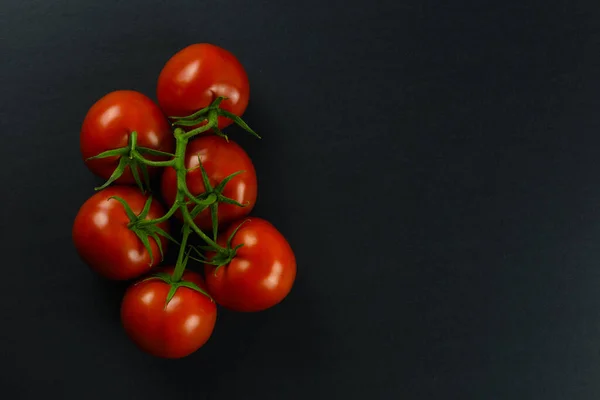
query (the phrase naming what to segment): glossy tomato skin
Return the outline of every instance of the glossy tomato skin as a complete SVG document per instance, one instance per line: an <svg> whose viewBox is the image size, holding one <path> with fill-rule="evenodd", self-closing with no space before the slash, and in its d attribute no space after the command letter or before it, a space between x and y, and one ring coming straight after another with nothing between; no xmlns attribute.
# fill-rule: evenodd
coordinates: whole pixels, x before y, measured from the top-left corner
<svg viewBox="0 0 600 400"><path fill-rule="evenodd" d="M204 345L208 340L213 332L217 316L216 304L207 296L191 289L184 287L179 287L165 309L165 303L171 285L157 279L138 282L128 288L124 296L121 307L121 321L126 333L139 348L152 355L164 358L180 358L189 355ZM182 279L194 283L206 291L205 285L200 275L186 270ZM170 274L174 271L172 266L161 270Z"/></svg>
<svg viewBox="0 0 600 400"><path fill-rule="evenodd" d="M120 90L109 93L98 100L89 110L84 119L80 134L80 148L81 154L87 166L93 173L105 179L109 178L117 166L119 161L118 157L112 157L85 161L87 158L95 156L105 151L124 147L128 145L129 136L132 131L137 131L137 146L149 148L170 153L174 152L175 140L170 125L160 109L151 99L139 92L128 90ZM116 182L125 184L135 183L129 167ZM164 158L145 155L149 160L160 160ZM156 173L157 168L147 168L151 176Z"/></svg>
<svg viewBox="0 0 600 400"><path fill-rule="evenodd" d="M186 181L190 192L196 196L205 192L201 171L198 167L198 155L213 187L213 188L226 177L238 171L243 171L227 183L222 193L225 197L231 198L247 206L243 207L231 204L220 203L218 207L218 218L220 228L224 228L230 222L248 215L255 205L257 197L257 182L256 171L250 158L240 146L231 140L228 141L215 135L197 137L188 144L185 157L185 165L188 170L194 169L187 173ZM176 171L170 167L162 174L161 189L162 196L167 204L173 204L176 197L177 189ZM210 230L212 225L210 210L206 209L195 218L195 222L202 230ZM177 216L182 218L178 210ZM194 207L190 205L190 210Z"/></svg>
<svg viewBox="0 0 600 400"><path fill-rule="evenodd" d="M136 234L127 227L130 221L126 214L123 206L118 200L108 198L115 196L123 198L129 205L136 215L140 214L147 200L145 196L134 186L111 186L91 196L81 207L75 219L72 230L72 236L76 250L85 263L98 274L112 280L127 280L135 278L147 272L154 266L158 265L161 260L159 248L153 239L149 238L151 248L154 259L151 264L150 255ZM146 219L155 219L164 215L165 211L163 206L154 199ZM159 235L164 252L167 248L167 240ZM168 221L158 225L165 231L169 232Z"/></svg>
<svg viewBox="0 0 600 400"><path fill-rule="evenodd" d="M252 217L247 218L235 235L232 242L232 247L243 244L238 250L234 259L227 265L216 269L211 265L205 265L205 278L209 292L216 302L224 307L235 311L248 312L260 311L271 307L281 302L291 291L296 275L296 261L295 256L289 244L282 234L270 223L264 219ZM243 220L231 224L230 228L219 236L218 244L225 246L227 239Z"/></svg>
<svg viewBox="0 0 600 400"><path fill-rule="evenodd" d="M228 98L219 107L241 117L249 102L249 83L247 74L239 60L230 52L220 47L206 43L197 43L189 46L179 51L169 59L163 68L159 76L157 86L157 96L160 107L168 117L175 117L188 116L201 109L208 106L219 96ZM221 130L233 122L227 118L219 117L218 125Z"/></svg>

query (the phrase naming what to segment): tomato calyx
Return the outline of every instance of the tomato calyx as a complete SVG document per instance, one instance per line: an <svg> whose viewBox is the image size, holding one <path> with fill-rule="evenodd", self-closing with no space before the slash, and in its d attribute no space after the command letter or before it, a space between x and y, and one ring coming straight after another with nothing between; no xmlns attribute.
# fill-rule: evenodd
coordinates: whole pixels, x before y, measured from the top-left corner
<svg viewBox="0 0 600 400"><path fill-rule="evenodd" d="M223 250L217 251L213 257L209 258L203 254L200 250L210 252L214 252L214 248L211 246L203 246L191 247L198 255L200 259L191 258L197 261L208 265L212 265L216 267L213 272L216 276L218 270L222 267L228 265L235 257L239 248L243 247L243 244L239 244L232 248L232 241L236 234L243 224L250 220L246 219L239 224L233 231L227 239L226 246Z"/></svg>
<svg viewBox="0 0 600 400"><path fill-rule="evenodd" d="M164 272L159 272L152 275L140 281L140 283L152 280L159 280L165 283L170 286L170 288L165 301L165 309L174 296L176 292L180 287L184 287L193 290L206 296L214 303L214 300L210 294L206 291L201 288L196 284L190 281L183 280L180 278L179 280L175 280L171 274Z"/></svg>
<svg viewBox="0 0 600 400"><path fill-rule="evenodd" d="M142 210L139 215L136 215L126 201L122 198L118 196L112 196L108 199L117 200L124 208L126 214L130 221L127 227L136 234L148 252L150 257L150 265L154 264L154 256L151 248L149 239L152 238L157 245L161 256L161 261L164 260L164 253L159 235L164 237L171 241L176 242L174 238L156 224L141 223L144 221L149 221L145 218L148 216L153 198L150 196L147 200Z"/></svg>
<svg viewBox="0 0 600 400"><path fill-rule="evenodd" d="M200 169L205 192L191 198L189 202L195 204L195 205L190 214L193 220L203 211L208 207L210 210L211 215L213 240L216 240L218 232L218 207L219 203L231 204L240 207L246 207L248 204L243 204L222 194L227 184L236 176L245 172L243 170L235 172L226 177L214 187L211 184L207 173L203 166L200 155L198 155L198 166L193 168L192 170L198 168Z"/></svg>
<svg viewBox="0 0 600 400"><path fill-rule="evenodd" d="M137 146L137 131L130 132L128 140L128 145L121 148L112 149L86 159L86 161L111 157L118 157L119 161L117 166L107 181L102 185L94 189L98 191L104 189L121 177L128 167L129 167L133 177L140 190L145 193L145 187L150 189L150 180L148 170L148 166L152 166L156 167L173 165L173 160L163 161L154 161L144 158L144 155L163 157L174 157L174 154L169 153L149 148Z"/></svg>
<svg viewBox="0 0 600 400"><path fill-rule="evenodd" d="M168 117L172 122L173 127L194 127L203 124L203 125L188 132L188 136L207 131L212 129L215 134L228 140L228 136L218 128L218 116L229 118L236 124L249 133L259 139L262 137L257 133L240 117L220 107L221 102L228 99L220 95L208 106L203 108L192 114L187 116L172 116Z"/></svg>

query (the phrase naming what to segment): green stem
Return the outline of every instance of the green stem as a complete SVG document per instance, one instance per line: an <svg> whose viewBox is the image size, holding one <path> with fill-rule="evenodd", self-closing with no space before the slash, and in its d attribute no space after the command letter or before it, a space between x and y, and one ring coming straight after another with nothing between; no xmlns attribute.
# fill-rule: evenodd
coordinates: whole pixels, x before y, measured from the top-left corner
<svg viewBox="0 0 600 400"><path fill-rule="evenodd" d="M210 246L215 248L215 251L222 252L227 251L212 240L197 226L193 220L185 202L185 197L191 195L187 187L186 179L187 171L185 164L185 153L189 139L189 132L187 133L178 127L174 133L176 140L176 147L173 167L176 171L177 185L177 192L175 202L180 209L184 220L184 226L192 229L197 234ZM209 124L207 129L211 129Z"/></svg>
<svg viewBox="0 0 600 400"><path fill-rule="evenodd" d="M207 124L183 134L183 137L188 140L194 136L201 133L205 132L209 130L213 127L213 124L207 122Z"/></svg>
<svg viewBox="0 0 600 400"><path fill-rule="evenodd" d="M184 225L183 228L182 238L178 256L174 271L172 277L173 282L178 282L181 278L186 267L185 256L186 247L188 238L191 232L189 225Z"/></svg>
<svg viewBox="0 0 600 400"><path fill-rule="evenodd" d="M174 159L163 161L157 161L149 160L143 157L139 152L135 151L133 153L133 157L137 160L146 165L154 167L172 167L176 164Z"/></svg>
<svg viewBox="0 0 600 400"><path fill-rule="evenodd" d="M179 203L174 203L172 206L165 215L156 219L144 220L138 222L139 227L140 226L147 225L152 225L159 224L166 221L173 216L179 207Z"/></svg>
<svg viewBox="0 0 600 400"><path fill-rule="evenodd" d="M130 149L131 151L129 157L132 158L133 158L135 153L136 153L137 139L137 133L136 131L132 131L130 135Z"/></svg>
<svg viewBox="0 0 600 400"><path fill-rule="evenodd" d="M216 252L223 253L227 253L227 249L223 248L214 241L207 236L194 222L189 211L186 206L182 206L182 211L185 223L194 230L194 232L200 236L208 245L214 248Z"/></svg>
<svg viewBox="0 0 600 400"><path fill-rule="evenodd" d="M191 199L195 197L190 191L189 189L186 183L186 185L184 185L182 190L183 190L184 195Z"/></svg>

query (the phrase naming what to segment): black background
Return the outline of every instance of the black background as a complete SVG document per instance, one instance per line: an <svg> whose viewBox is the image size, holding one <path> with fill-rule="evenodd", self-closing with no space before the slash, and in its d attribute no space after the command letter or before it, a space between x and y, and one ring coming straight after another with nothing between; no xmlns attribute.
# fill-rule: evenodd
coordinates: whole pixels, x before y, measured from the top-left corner
<svg viewBox="0 0 600 400"><path fill-rule="evenodd" d="M2 40L1 203L3 284L0 304L2 372L0 379L4 398L117 399L596 399L600 398L600 163L600 3L596 1L461 1L427 0L315 1L3 0L0 30ZM176 362L156 359L139 352L122 332L117 311L125 285L101 281L78 259L71 242L71 226L78 209L99 182L80 162L78 133L87 109L102 95L116 89L139 90L155 99L155 81L164 63L175 51L195 42L212 42L233 52L245 66L251 82L251 101L244 118L265 137L259 142L233 128L229 132L252 156L259 176L259 201L254 213L270 220L286 235L297 254L299 273L293 292L280 306L260 314L221 313L211 341L193 356Z"/></svg>

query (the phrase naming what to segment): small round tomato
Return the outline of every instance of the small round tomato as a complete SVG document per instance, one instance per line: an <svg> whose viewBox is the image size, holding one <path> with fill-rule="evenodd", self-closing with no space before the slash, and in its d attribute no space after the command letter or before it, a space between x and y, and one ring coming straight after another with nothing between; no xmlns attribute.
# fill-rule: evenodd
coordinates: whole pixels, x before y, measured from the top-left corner
<svg viewBox="0 0 600 400"><path fill-rule="evenodd" d="M167 297L172 285L159 279L152 279L139 281L127 289L121 304L121 320L125 331L130 338L140 349L154 356L165 358L181 358L193 353L207 342L213 332L217 316L216 304L207 296L193 289L181 286L177 288L174 295L165 307ZM200 275L185 270L182 279L195 284L203 290L207 290ZM173 266L160 271L172 274Z"/></svg>
<svg viewBox="0 0 600 400"><path fill-rule="evenodd" d="M198 159L199 156L213 189L226 177L238 171L244 171L231 179L223 188L222 195L246 206L244 208L234 204L218 203L218 221L221 228L231 221L241 218L249 214L255 205L257 197L257 179L255 169L249 156L239 145L232 141L228 141L216 135L210 135L199 137L189 142L185 157L185 166L188 170L186 178L187 187L193 195L197 196L206 192ZM161 190L163 198L167 204L173 204L177 194L177 182L176 171L172 168L167 168L162 175ZM193 220L202 230L209 230L212 225L210 209L206 209ZM176 215L181 218L179 210ZM194 207L190 204L189 209Z"/></svg>
<svg viewBox="0 0 600 400"><path fill-rule="evenodd" d="M155 150L172 153L175 146L175 140L169 123L158 106L148 97L138 92L129 90L120 90L109 93L98 100L89 110L83 122L80 134L80 150L87 167L95 174L107 180L116 168L119 162L119 156L88 160L87 159L106 151L128 146L129 136L133 131L137 132L137 147L143 147ZM135 182L134 178L128 166L116 183L130 184ZM151 160L163 160L167 158L148 155L143 156ZM157 168L149 167L148 171L150 176L156 174Z"/></svg>
<svg viewBox="0 0 600 400"><path fill-rule="evenodd" d="M134 214L138 215L142 212L148 198L136 188L131 186L112 186L93 195L82 205L75 219L72 231L73 240L76 250L85 263L93 270L106 278L114 280L126 280L135 278L147 272L154 266L158 265L161 260L160 250L155 240L149 236L150 248L152 252L152 262L150 255L141 240L128 226L130 220L126 213L124 206L117 200L110 197L117 196L126 201ZM165 211L163 206L157 201L153 199L146 219L155 219L164 215ZM168 221L157 225L168 234L169 230ZM167 241L163 236L159 236L163 251L166 251Z"/></svg>
<svg viewBox="0 0 600 400"><path fill-rule="evenodd" d="M229 264L217 268L212 265L205 264L205 278L209 292L216 302L226 308L236 311L249 312L260 311L271 307L281 302L290 292L296 277L296 263L295 256L289 244L282 234L270 223L263 219L252 217L245 220L232 223L229 229L219 236L218 243L225 247L228 239L234 232L239 227L232 240L231 245L232 249L242 244Z"/></svg>
<svg viewBox="0 0 600 400"><path fill-rule="evenodd" d="M157 91L158 103L166 115L170 117L182 117L190 115L203 108L208 106L219 96L228 98L221 103L220 108L239 116L243 115L249 100L249 83L247 75L242 65L232 53L220 47L206 43L200 43L191 45L181 50L171 57L164 66L158 78ZM231 124L233 120L219 116L218 121L218 127L222 129Z"/></svg>

